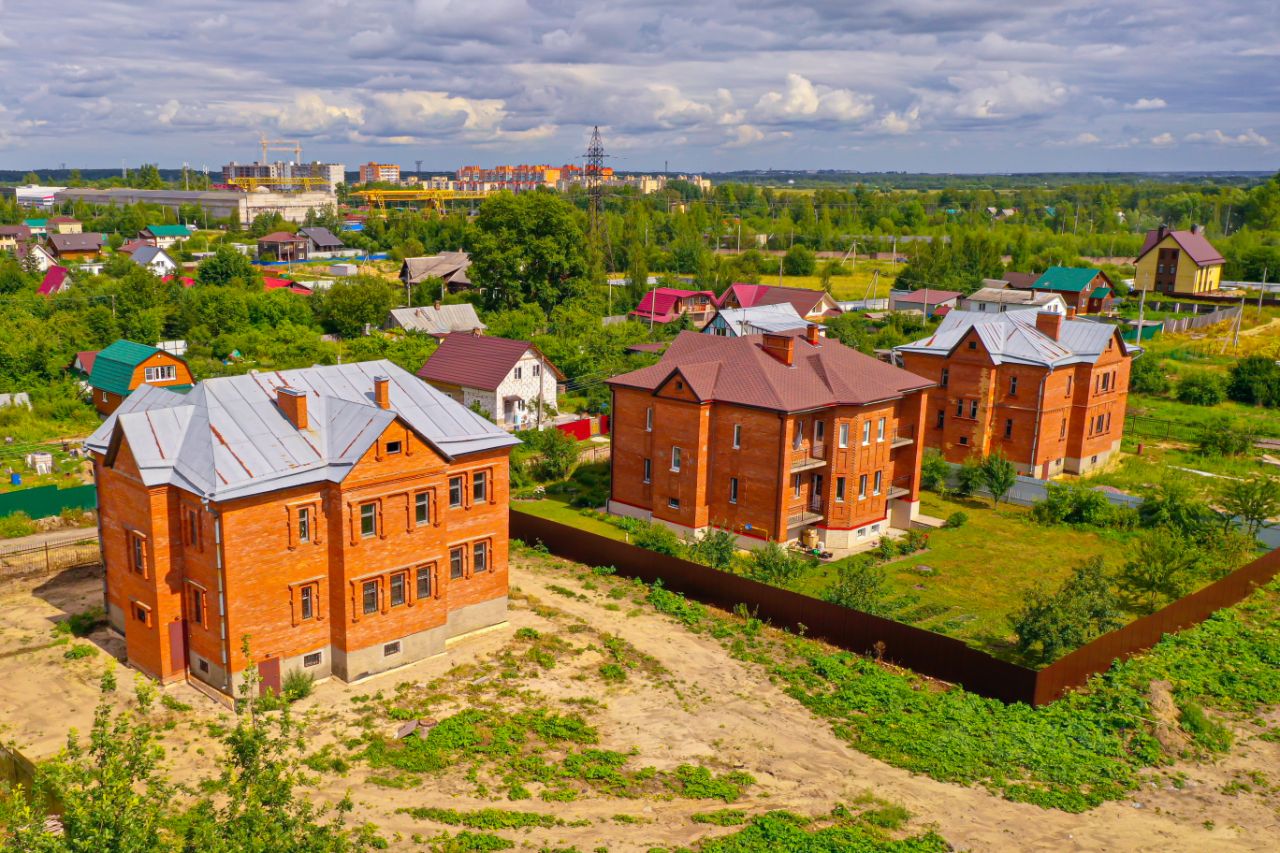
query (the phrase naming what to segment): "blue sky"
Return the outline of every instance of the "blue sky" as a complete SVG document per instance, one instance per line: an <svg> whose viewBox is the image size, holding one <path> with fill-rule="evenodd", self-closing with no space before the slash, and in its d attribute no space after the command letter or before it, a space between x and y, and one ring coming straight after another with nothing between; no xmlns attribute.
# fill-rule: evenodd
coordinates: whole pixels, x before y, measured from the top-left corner
<svg viewBox="0 0 1280 853"><path fill-rule="evenodd" d="M975 0L670 0L578 3L561 0L226 0L186 4L108 0L0 0L0 168L138 164L211 166L255 159L259 133L302 140L304 157L355 164L373 159L448 171L462 164L579 161L591 124L601 124L615 167L628 170L769 168L940 171L1268 169L1280 168L1280 1L1152 0L1144 3Z"/></svg>

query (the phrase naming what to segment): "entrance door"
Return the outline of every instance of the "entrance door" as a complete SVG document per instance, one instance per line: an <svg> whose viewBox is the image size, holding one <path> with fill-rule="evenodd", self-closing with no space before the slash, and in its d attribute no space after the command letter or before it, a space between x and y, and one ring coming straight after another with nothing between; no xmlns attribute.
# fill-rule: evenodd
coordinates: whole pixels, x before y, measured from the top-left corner
<svg viewBox="0 0 1280 853"><path fill-rule="evenodd" d="M279 696L281 692L281 661L279 657L266 659L258 664L260 679L260 695L266 695L268 690Z"/></svg>
<svg viewBox="0 0 1280 853"><path fill-rule="evenodd" d="M185 626L183 620L175 620L168 624L170 663L175 671L186 670L188 663Z"/></svg>
<svg viewBox="0 0 1280 853"><path fill-rule="evenodd" d="M811 485L810 504L811 511L817 512L821 510L823 493L823 475L816 473L812 475Z"/></svg>

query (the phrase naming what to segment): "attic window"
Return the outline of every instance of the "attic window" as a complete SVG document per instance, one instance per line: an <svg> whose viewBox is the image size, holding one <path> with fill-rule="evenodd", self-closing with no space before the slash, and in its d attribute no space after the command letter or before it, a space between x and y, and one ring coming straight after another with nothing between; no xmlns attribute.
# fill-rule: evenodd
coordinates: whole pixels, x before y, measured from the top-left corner
<svg viewBox="0 0 1280 853"><path fill-rule="evenodd" d="M388 455L401 453L402 447L402 442L398 440L393 441L388 441L385 447L385 451Z"/></svg>
<svg viewBox="0 0 1280 853"><path fill-rule="evenodd" d="M977 342L972 340L968 342L968 349L972 350L976 350L977 346Z"/></svg>
<svg viewBox="0 0 1280 853"><path fill-rule="evenodd" d="M683 390L684 386L683 382L680 380L676 380L675 384L676 390Z"/></svg>

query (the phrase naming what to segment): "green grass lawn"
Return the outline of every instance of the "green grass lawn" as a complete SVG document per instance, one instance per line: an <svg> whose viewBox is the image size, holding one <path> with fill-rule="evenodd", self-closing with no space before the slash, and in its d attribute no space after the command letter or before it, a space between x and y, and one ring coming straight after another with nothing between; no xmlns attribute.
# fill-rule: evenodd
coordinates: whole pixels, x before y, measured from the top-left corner
<svg viewBox="0 0 1280 853"><path fill-rule="evenodd" d="M1280 411L1228 401L1212 406L1202 406L1182 403L1171 397L1131 393L1128 404L1128 414L1174 422L1171 439L1191 441L1200 429L1224 417L1228 418L1238 426L1262 437L1280 437ZM1156 439L1163 438L1163 425L1138 423L1139 438Z"/></svg>
<svg viewBox="0 0 1280 853"><path fill-rule="evenodd" d="M1127 540L1126 534L1087 531L1055 526L1041 526L1031 519L1027 508L1002 504L997 510L987 501L945 499L924 492L921 507L924 514L944 518L959 510L967 513L969 520L962 528L930 530L927 551L884 564L891 596L901 608L894 619L958 638L999 657L1016 659L1008 616L1021 605L1023 593L1039 582L1055 588L1079 562L1099 554L1113 570L1122 562ZM790 587L797 591L818 597L836 577L838 563L817 566Z"/></svg>
<svg viewBox="0 0 1280 853"><path fill-rule="evenodd" d="M860 300L866 298L887 298L893 281L904 265L895 265L887 261L859 260L848 275L836 276L831 279L831 292L837 300ZM781 281L784 286L814 289L821 289L821 275L803 276L784 276ZM775 285L779 284L778 275L761 275L760 284ZM868 287L877 269L880 273L876 286L868 296ZM850 268L850 263L845 263L846 270ZM820 266L826 261L818 261Z"/></svg>
<svg viewBox="0 0 1280 853"><path fill-rule="evenodd" d="M513 509L552 520L580 529L618 540L625 540L626 534L619 528L593 517L581 514L579 510L571 506L565 501L549 496L540 500L526 500L512 501L511 505Z"/></svg>

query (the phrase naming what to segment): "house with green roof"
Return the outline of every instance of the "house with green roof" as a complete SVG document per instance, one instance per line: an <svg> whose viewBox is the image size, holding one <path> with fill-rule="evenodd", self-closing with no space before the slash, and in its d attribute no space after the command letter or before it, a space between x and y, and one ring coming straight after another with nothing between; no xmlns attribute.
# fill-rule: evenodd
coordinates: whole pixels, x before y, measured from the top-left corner
<svg viewBox="0 0 1280 853"><path fill-rule="evenodd" d="M149 225L139 232L139 239L149 245L162 249L166 249L191 237L192 233L185 225L178 224L174 225Z"/></svg>
<svg viewBox="0 0 1280 853"><path fill-rule="evenodd" d="M109 415L137 388L144 383L161 386L173 391L184 392L192 388L193 380L188 364L182 359L156 347L125 340L118 340L96 354L92 361L88 382L93 394L94 406L101 415Z"/></svg>
<svg viewBox="0 0 1280 853"><path fill-rule="evenodd" d="M23 224L29 228L33 236L45 236L48 232L48 222L47 218L32 218L23 220Z"/></svg>
<svg viewBox="0 0 1280 853"><path fill-rule="evenodd" d="M1114 284L1104 272L1095 269L1054 266L1045 271L1031 286L1032 291L1049 292L1061 295L1067 305L1068 311L1076 315L1105 313L1111 310L1114 299Z"/></svg>

